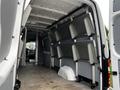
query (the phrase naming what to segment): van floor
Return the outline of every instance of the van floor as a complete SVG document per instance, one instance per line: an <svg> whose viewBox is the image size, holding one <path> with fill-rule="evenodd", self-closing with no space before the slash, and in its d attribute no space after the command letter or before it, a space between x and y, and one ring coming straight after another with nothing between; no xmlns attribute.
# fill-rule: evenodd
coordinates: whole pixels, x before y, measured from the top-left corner
<svg viewBox="0 0 120 90"><path fill-rule="evenodd" d="M36 66L32 64L28 64L24 67L20 68L19 73L19 78L21 81L21 86L20 90L92 90L88 87L90 86L85 85L82 83L72 82L65 80L57 75L57 74L54 70L44 67L40 66Z"/></svg>

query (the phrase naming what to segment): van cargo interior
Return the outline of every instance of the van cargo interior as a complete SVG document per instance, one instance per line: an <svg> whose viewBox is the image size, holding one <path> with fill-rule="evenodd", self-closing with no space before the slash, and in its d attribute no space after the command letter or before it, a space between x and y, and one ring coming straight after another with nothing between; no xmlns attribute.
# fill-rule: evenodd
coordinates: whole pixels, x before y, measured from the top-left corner
<svg viewBox="0 0 120 90"><path fill-rule="evenodd" d="M22 73L19 73L24 82L23 75L21 74L25 74L25 72L31 73L33 68L34 75L36 73L41 76L40 79L41 79L43 74L46 78L50 79L51 75L51 73L56 73L56 77L55 78L57 77L57 73L60 69L61 67L66 66L70 67L73 71L75 75L76 81L74 81L73 86L77 80L79 84L82 84L86 86L86 90L91 88L92 89L97 87L100 80L99 79L99 70L98 72L97 68L99 65L97 58L97 39L94 22L93 13L91 7L83 3L71 2L66 1L68 0L62 0L58 1L54 0L48 2L47 0L33 0L33 2L31 2L31 5L32 9L27 21L27 22L21 33L21 38L22 38L21 42L23 42L24 50L23 48L24 53L22 53L23 58L21 61L21 65L19 66L25 66L19 71ZM35 44L35 50L33 51L28 49L28 51L26 48L24 44L28 43L30 42L34 42ZM63 85L64 90L67 90L68 90L67 88L65 89L65 86ZM28 71L23 71L25 67ZM59 86L55 88L61 88L60 84ZM59 84L60 83L64 82L60 80ZM73 90L72 86L71 89L70 88L68 89ZM78 89L82 88L83 87L78 87ZM39 68L35 67L37 66L41 67ZM46 72L46 74L44 70L48 70ZM31 57L32 53L34 56ZM54 81L56 79L53 79L53 83ZM29 79L31 78L28 75ZM55 70L56 72L52 71ZM78 85L77 84L76 89ZM55 4L58 3L60 4ZM37 71L39 72L34 72ZM49 80L48 81L50 84Z"/></svg>
<svg viewBox="0 0 120 90"><path fill-rule="evenodd" d="M100 36L99 35L98 31L98 27L96 23L96 15L92 6L93 2L85 0L86 1L78 0L31 0L31 1L24 9L23 17L22 22L22 27L20 33L19 46L18 50L17 73L16 78L20 80L21 82L21 86L20 90L94 90L99 90L102 84L100 76L101 74L99 57L101 56L100 52L102 48L98 45ZM13 31L7 33L3 32L5 35L2 36L8 36L3 40L1 40L5 46L1 46L0 50L5 52L0 53L0 59L2 58L7 59L3 57L8 54L8 53L10 45L8 44L4 44L6 41L11 42L10 37L15 38L12 34ZM12 17L13 19L14 15L12 15L11 19ZM17 4L21 5L20 3ZM13 23L8 22L11 24ZM3 50L5 49L6 51Z"/></svg>

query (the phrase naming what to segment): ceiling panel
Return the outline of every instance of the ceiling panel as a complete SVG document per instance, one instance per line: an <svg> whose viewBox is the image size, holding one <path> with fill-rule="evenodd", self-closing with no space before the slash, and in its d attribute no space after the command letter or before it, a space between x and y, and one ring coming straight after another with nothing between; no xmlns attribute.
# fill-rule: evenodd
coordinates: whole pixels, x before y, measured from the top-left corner
<svg viewBox="0 0 120 90"><path fill-rule="evenodd" d="M36 5L38 5L39 6L48 8L56 10L65 12L69 12L77 7L78 7L78 4L80 6L78 2L77 1L77 0L73 2L72 2L69 0L33 0L35 1L31 4Z"/></svg>
<svg viewBox="0 0 120 90"><path fill-rule="evenodd" d="M29 21L40 21L49 23L53 23L55 21L47 19L38 17L30 16L29 19Z"/></svg>
<svg viewBox="0 0 120 90"><path fill-rule="evenodd" d="M80 0L32 0L31 4L30 2L32 9L30 16L28 20L28 23L35 26L35 25L38 26L45 28L50 25L51 25L56 21L57 21L64 16L68 15L69 13L82 5L79 1Z"/></svg>
<svg viewBox="0 0 120 90"><path fill-rule="evenodd" d="M41 8L33 8L31 13L34 14L48 17L58 19L62 17L63 16L65 15L63 14L61 14L53 11L45 10Z"/></svg>
<svg viewBox="0 0 120 90"><path fill-rule="evenodd" d="M47 26L46 27L50 25L49 23L49 25L42 22L36 21L28 21L27 24L34 24L43 26Z"/></svg>

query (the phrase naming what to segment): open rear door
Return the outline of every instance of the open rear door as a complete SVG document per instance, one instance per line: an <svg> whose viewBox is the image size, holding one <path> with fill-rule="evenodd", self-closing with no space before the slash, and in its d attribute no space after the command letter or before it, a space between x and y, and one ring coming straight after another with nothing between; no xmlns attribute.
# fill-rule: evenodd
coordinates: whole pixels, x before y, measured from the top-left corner
<svg viewBox="0 0 120 90"><path fill-rule="evenodd" d="M16 70L17 56L19 39L21 26L22 16L23 12L24 0L0 0L0 8L1 6L0 11L0 90L13 90L14 88L16 74Z"/></svg>
<svg viewBox="0 0 120 90"><path fill-rule="evenodd" d="M112 81L111 79L112 87L113 89L111 90L120 90L120 0L110 0L110 42L111 50L110 48L111 52L112 70Z"/></svg>

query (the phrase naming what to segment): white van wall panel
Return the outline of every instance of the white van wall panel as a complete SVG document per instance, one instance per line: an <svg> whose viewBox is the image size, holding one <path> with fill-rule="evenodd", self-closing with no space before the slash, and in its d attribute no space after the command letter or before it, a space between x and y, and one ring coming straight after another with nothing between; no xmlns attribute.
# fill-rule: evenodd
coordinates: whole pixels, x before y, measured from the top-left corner
<svg viewBox="0 0 120 90"><path fill-rule="evenodd" d="M75 67L76 69L75 65L75 61L74 63L73 59L68 59L70 58L66 59L68 58L63 58L62 62L62 66L70 66L74 71L75 74Z"/></svg>
<svg viewBox="0 0 120 90"><path fill-rule="evenodd" d="M25 2L24 11L26 9L31 1L32 0L26 0Z"/></svg>
<svg viewBox="0 0 120 90"><path fill-rule="evenodd" d="M17 6L17 2L19 1L15 0L1 0L1 28L0 33L1 31L0 41L1 39L0 48L0 60L4 58L8 55L11 44L12 37L14 25L16 13Z"/></svg>
<svg viewBox="0 0 120 90"><path fill-rule="evenodd" d="M115 12L120 10L120 0L113 0L114 5L113 6L113 11Z"/></svg>
<svg viewBox="0 0 120 90"><path fill-rule="evenodd" d="M77 47L80 57L80 61L84 59L84 61L88 61L87 62L89 61L89 57L88 50L87 43L81 43L77 45Z"/></svg>
<svg viewBox="0 0 120 90"><path fill-rule="evenodd" d="M0 77L0 86L4 84L6 81L6 80L10 74L13 69L14 65L16 64L17 56L18 48L19 38L21 25L22 15L23 5L24 1L22 0L18 0L20 1L20 5L19 3L18 7L13 7L16 8L17 8L17 12L16 15L17 13L16 17L17 15L16 19L14 16L15 21L15 25L13 25L14 29L12 30L14 30L13 34L15 37L16 38L12 39L12 44L9 46L11 46L9 54L7 58L8 60L5 61L5 60L0 63L0 73L1 71L0 75L1 79ZM13 88L13 82L14 84L15 77L14 76L16 75L12 75L13 78L7 81L11 82L10 83L10 86L7 87L11 87L11 84ZM0 89L1 90L11 90L9 89ZM15 71L14 69L13 73L16 74L14 73ZM10 43L6 43L4 44L8 44ZM12 5L15 3L10 4ZM7 49L5 48L4 48L5 50ZM16 31L17 29L17 33ZM5 88L7 88L6 86Z"/></svg>
<svg viewBox="0 0 120 90"><path fill-rule="evenodd" d="M13 79L13 75L14 77L13 73L14 67L8 76L6 80L2 86L0 86L0 90L13 90L13 81L14 83Z"/></svg>
<svg viewBox="0 0 120 90"><path fill-rule="evenodd" d="M119 62L120 56L120 47L119 49L120 45L119 43L120 43L119 39L120 41L120 0L110 0L110 42L111 56L112 70L112 71L116 71L118 73L117 75L113 75L112 77L113 89L111 90L120 90L120 60Z"/></svg>
<svg viewBox="0 0 120 90"><path fill-rule="evenodd" d="M93 33L95 33L95 31L93 23L91 18L89 17L91 16L88 16L84 18L84 22L87 34L89 36ZM91 15L90 13L89 15Z"/></svg>
<svg viewBox="0 0 120 90"><path fill-rule="evenodd" d="M120 59L118 62L118 66L119 72L118 70L119 74L119 77L120 77ZM119 82L120 82L120 78L119 78Z"/></svg>
<svg viewBox="0 0 120 90"><path fill-rule="evenodd" d="M114 37L114 41L115 49L118 54L120 54L120 22L119 24L120 20L120 17L118 16L116 17L115 17L113 29L115 31L113 33Z"/></svg>
<svg viewBox="0 0 120 90"><path fill-rule="evenodd" d="M60 46L57 46L57 48L58 58L61 58L63 55L62 51Z"/></svg>
<svg viewBox="0 0 120 90"><path fill-rule="evenodd" d="M97 57L94 45L93 43L89 43L88 46L88 51L89 55L90 63L91 64L95 63L97 61Z"/></svg>
<svg viewBox="0 0 120 90"><path fill-rule="evenodd" d="M92 79L92 67L89 63L85 62L83 62L79 61L79 72L78 70L79 75L83 76L89 79ZM99 81L97 82L101 81L99 79L99 72L97 68L97 64L96 67L96 78L95 76L96 81Z"/></svg>
<svg viewBox="0 0 120 90"><path fill-rule="evenodd" d="M28 5L25 10L23 16L22 22L22 26L25 26L29 16L32 9L30 5Z"/></svg>
<svg viewBox="0 0 120 90"><path fill-rule="evenodd" d="M79 61L78 64L79 68L78 66L79 70L78 68L78 74L85 77L89 79L92 79L92 69L91 65L87 62L83 62ZM71 59L65 59L65 57L62 61L62 66L70 66L74 71L75 73L75 62ZM97 65L96 68L96 81L100 82L99 81L99 71L97 69ZM84 61L83 59L82 61Z"/></svg>
<svg viewBox="0 0 120 90"><path fill-rule="evenodd" d="M19 48L18 55L19 58L17 62L17 69L21 63L21 60L22 56L21 58L22 54L23 46L23 42L20 38L19 44Z"/></svg>
<svg viewBox="0 0 120 90"><path fill-rule="evenodd" d="M72 45L73 58L74 61L76 61L80 59L80 55L78 49L76 45Z"/></svg>

